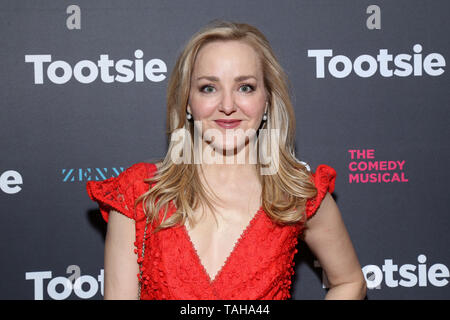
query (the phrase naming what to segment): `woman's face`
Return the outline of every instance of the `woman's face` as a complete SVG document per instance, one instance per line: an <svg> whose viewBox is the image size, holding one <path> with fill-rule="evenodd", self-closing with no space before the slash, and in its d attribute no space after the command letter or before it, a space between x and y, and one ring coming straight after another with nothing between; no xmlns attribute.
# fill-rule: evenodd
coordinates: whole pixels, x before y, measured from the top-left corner
<svg viewBox="0 0 450 320"><path fill-rule="evenodd" d="M259 56L251 46L242 41L232 41L216 41L208 43L199 50L192 73L189 101L187 111L191 113L197 127L200 122L203 141L209 140L212 135L216 136L218 132L222 133L222 139L214 139L213 146L215 150L220 151L236 149L240 150L245 144L246 140L244 134L239 134L236 143L232 133L239 133L238 129L242 129L244 133L249 129L254 129L254 131L248 131L247 134L257 131L260 126L263 114L266 110L266 92L264 84L263 72ZM231 135L226 136L226 130L230 130ZM227 124L229 120L236 121Z"/></svg>

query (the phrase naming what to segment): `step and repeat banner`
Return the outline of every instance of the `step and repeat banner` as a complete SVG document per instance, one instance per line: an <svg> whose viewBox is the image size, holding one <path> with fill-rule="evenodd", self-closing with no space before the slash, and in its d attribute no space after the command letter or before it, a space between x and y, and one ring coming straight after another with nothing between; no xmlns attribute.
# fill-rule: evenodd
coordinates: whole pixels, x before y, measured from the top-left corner
<svg viewBox="0 0 450 320"><path fill-rule="evenodd" d="M1 93L0 142L0 240L1 264L0 299L102 299L104 284L103 255L106 226L95 203L89 199L85 189L86 181L115 177L135 162L152 161L164 156L167 148L165 98L168 80L178 54L191 35L212 20L222 19L253 24L266 35L290 79L297 126L296 135L297 158L308 163L313 170L322 163L332 166L338 173L334 195L359 257L368 286L367 299L450 299L450 239L448 174L449 146L449 119L450 1L404 1L305 1L165 1L159 0L105 1L4 1L0 3L0 89ZM329 284L320 265L304 243L300 242L291 299L323 299Z"/></svg>

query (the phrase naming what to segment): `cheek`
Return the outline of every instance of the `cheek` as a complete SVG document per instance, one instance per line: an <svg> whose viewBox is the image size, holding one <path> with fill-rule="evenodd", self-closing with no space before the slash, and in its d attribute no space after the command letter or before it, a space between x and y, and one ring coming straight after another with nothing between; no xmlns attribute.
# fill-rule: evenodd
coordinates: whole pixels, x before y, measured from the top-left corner
<svg viewBox="0 0 450 320"><path fill-rule="evenodd" d="M265 100L264 96L255 96L253 97L249 97L243 98L238 101L240 107L243 113L248 117L249 121L250 121L254 122L259 121L263 114L265 109Z"/></svg>
<svg viewBox="0 0 450 320"><path fill-rule="evenodd" d="M199 120L207 118L211 116L216 110L219 103L219 99L212 97L204 97L194 94L190 98L190 104L194 119Z"/></svg>

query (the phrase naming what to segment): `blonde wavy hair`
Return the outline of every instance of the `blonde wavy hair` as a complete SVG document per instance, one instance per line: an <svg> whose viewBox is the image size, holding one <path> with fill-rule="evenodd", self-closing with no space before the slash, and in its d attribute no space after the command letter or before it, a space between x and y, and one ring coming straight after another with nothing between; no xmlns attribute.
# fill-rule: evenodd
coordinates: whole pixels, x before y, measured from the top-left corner
<svg viewBox="0 0 450 320"><path fill-rule="evenodd" d="M144 181L155 185L137 199L135 205L142 201L143 210L153 225L158 220L160 209L165 208L162 220L153 228L153 232L179 224L183 225L187 218L191 226L195 226L194 211L201 205L207 205L214 214L213 199L218 199L214 192L212 196L202 185L199 175L200 165L192 163L174 163L170 155L175 152L176 140L172 141L172 135L180 129L189 130L191 139L188 144L191 154L189 159L193 159L194 151L192 137L194 137L194 124L185 118L190 90L191 76L197 54L204 45L213 41L239 40L251 45L261 59L264 77L264 83L268 97L267 119L260 129L279 129L279 141L275 144L268 139L269 159L277 159L278 171L271 175L259 175L262 191L262 208L274 223L284 225L306 222L305 210L306 200L317 195L317 190L312 179L311 174L302 162L296 159L294 142L295 132L295 116L290 97L287 77L275 56L265 36L256 28L248 24L223 21L213 21L190 38L177 60L169 80L167 94L167 124L169 140L168 152L153 177ZM167 219L168 206L172 200L177 210ZM256 166L260 173L261 164L259 157Z"/></svg>

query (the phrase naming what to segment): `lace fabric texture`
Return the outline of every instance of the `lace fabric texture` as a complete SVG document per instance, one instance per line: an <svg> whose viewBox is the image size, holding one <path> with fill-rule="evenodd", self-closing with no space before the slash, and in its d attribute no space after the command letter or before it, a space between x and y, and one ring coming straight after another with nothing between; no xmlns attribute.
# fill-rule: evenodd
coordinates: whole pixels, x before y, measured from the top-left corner
<svg viewBox="0 0 450 320"><path fill-rule="evenodd" d="M149 184L143 181L156 173L156 164L142 162L133 165L118 176L101 181L89 181L86 186L89 197L98 203L103 219L107 222L109 210L113 209L136 221L136 232L135 251L141 272L137 276L141 286L141 299L208 300L234 299L239 300L279 300L291 298L291 280L294 270L294 257L297 252L298 237L302 230L301 225L281 226L273 223L261 207L244 230L234 245L233 249L216 275L211 279L201 262L185 226L176 226L151 234L148 226L145 239L145 257L141 256L144 237L146 218L141 205L134 207L134 200L149 189ZM311 175L318 191L316 196L306 202L306 213L308 220L315 214L327 192L332 193L335 187L336 171L330 166L322 164ZM176 209L172 202L169 207L168 218ZM163 210L159 213L161 219Z"/></svg>

